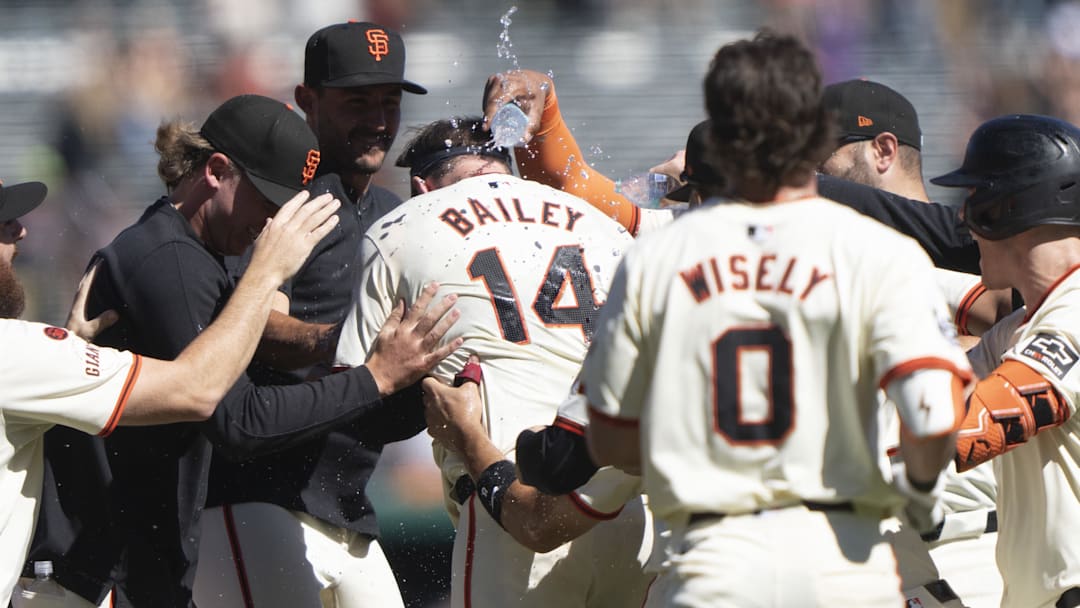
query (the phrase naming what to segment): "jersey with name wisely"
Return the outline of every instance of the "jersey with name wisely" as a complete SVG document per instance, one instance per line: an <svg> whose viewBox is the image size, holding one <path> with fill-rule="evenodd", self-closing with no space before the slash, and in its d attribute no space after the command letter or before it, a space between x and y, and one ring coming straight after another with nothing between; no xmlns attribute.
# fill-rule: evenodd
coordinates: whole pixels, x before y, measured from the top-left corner
<svg viewBox="0 0 1080 608"><path fill-rule="evenodd" d="M5 346L5 356L0 357L0 383L4 388L0 403L0 544L0 605L6 606L28 550L42 487L43 465L43 434L55 424L66 425L90 434L108 434L116 425L138 375L141 359L138 355L89 344L63 329L35 323L6 319L0 321L0 335Z"/></svg>
<svg viewBox="0 0 1080 608"><path fill-rule="evenodd" d="M1036 308L1021 308L991 328L970 355L974 368L981 378L1007 360L1020 361L1042 375L1062 397L1071 416L1059 426L1042 430L1026 442L991 460L999 485L997 500L999 531L996 554L1005 587L1001 605L1006 607L1053 606L1064 591L1080 585L1080 535L1073 533L1080 524L1080 420L1076 413L1080 384L1080 334L1076 330L1080 308L1080 267L1074 267L1054 284Z"/></svg>
<svg viewBox="0 0 1080 608"><path fill-rule="evenodd" d="M895 508L902 500L883 478L878 461L888 438L879 426L877 390L896 378L920 369L945 369L966 377L968 366L950 328L942 295L934 282L929 259L912 240L825 199L805 199L771 206L724 201L687 213L669 227L640 238L620 266L582 377L586 393L597 414L631 424L641 421L643 483L657 518L676 521L692 512L743 513L805 501L851 502L873 509ZM900 412L909 430L918 438L954 430L961 411Z"/></svg>
<svg viewBox="0 0 1080 608"><path fill-rule="evenodd" d="M452 293L460 296L455 306L462 316L444 339L465 338L464 346L437 366L434 373L447 381L463 366L469 353L479 353L484 371L484 420L493 443L505 452L511 452L519 430L550 423L577 374L616 266L632 239L621 226L579 198L546 186L507 175L480 175L407 201L368 230L361 249L362 278L355 296L356 307L346 320L338 348L338 364L359 365L396 300L414 301L428 282L439 281L441 295ZM448 485L466 472L459 459L436 450Z"/></svg>

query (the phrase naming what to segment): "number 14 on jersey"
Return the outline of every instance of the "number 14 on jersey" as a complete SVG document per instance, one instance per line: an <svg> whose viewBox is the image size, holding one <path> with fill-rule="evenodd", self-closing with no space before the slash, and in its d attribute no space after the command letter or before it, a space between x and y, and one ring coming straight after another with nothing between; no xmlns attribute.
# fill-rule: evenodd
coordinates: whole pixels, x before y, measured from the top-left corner
<svg viewBox="0 0 1080 608"><path fill-rule="evenodd" d="M557 246L530 309L545 326L576 326L580 328L586 341L591 341L600 307L593 295L593 280L586 267L581 246L574 245ZM497 247L477 251L468 265L469 277L474 280L482 280L489 295L504 339L519 344L528 344L530 340L524 312L512 279L508 274ZM572 306L556 306L567 287L571 288L575 304Z"/></svg>

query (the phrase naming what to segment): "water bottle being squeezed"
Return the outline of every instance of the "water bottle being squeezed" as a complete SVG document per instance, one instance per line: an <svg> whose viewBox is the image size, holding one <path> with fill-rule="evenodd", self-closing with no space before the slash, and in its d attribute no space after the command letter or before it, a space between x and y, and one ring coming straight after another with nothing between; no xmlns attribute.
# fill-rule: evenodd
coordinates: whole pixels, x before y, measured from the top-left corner
<svg viewBox="0 0 1080 608"><path fill-rule="evenodd" d="M516 103L511 101L500 107L493 116L490 123L490 129L494 143L498 146L509 148L522 144L527 131L528 121L528 116Z"/></svg>

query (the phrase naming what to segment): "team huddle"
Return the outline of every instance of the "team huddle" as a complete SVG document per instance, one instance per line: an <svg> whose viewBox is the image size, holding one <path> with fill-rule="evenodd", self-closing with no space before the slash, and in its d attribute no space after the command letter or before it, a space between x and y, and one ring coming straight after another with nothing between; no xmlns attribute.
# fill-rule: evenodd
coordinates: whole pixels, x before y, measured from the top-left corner
<svg viewBox="0 0 1080 608"><path fill-rule="evenodd" d="M405 201L371 183L398 131L403 94L427 91L404 77L405 49L400 35L374 23L328 25L310 37L293 107L259 95L240 95L221 104L200 127L180 121L162 123L155 144L166 194L90 259L66 329L18 320L25 299L11 263L27 230L19 220L46 198L41 183L0 186L0 329L6 337L0 422L0 606L404 607L365 488L385 444L429 433L454 534L451 607L945 606L1080 607L1080 467L1080 430L1072 417L1080 390L1080 283L1080 128L1049 116L1011 115L987 121L972 134L961 168L930 181L968 191L960 212L928 201L921 170L922 138L915 109L900 93L860 79L824 86L813 54L796 38L765 31L719 48L703 80L706 118L690 132L684 152L653 169L680 184L658 209L639 207L587 163L563 119L551 77L526 69L493 75L484 87L483 115L452 117L420 127L396 162L409 170L412 197ZM521 107L529 125L512 150L493 144L489 121L507 102Z"/></svg>

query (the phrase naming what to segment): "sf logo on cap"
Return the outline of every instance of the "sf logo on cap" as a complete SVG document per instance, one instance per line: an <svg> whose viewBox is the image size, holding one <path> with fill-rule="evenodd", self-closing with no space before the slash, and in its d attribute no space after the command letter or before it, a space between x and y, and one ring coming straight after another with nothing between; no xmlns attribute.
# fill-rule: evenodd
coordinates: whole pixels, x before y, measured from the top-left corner
<svg viewBox="0 0 1080 608"><path fill-rule="evenodd" d="M366 31L366 38L369 43L368 48L368 52L374 57L376 61L381 61L382 57L389 53L388 44L388 36L384 30L380 29L371 29Z"/></svg>
<svg viewBox="0 0 1080 608"><path fill-rule="evenodd" d="M321 159L320 151L314 150L309 150L306 158L305 165L302 171L302 185L308 185L314 177Z"/></svg>

